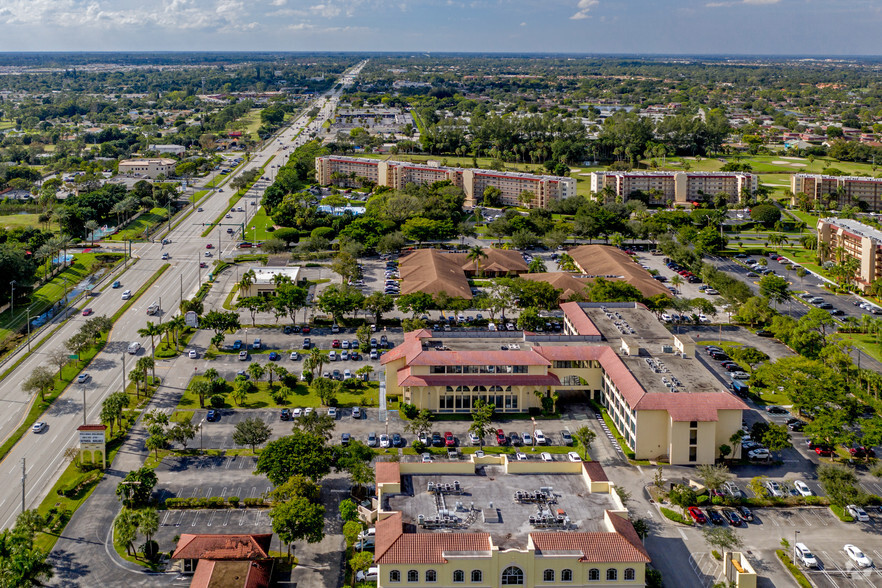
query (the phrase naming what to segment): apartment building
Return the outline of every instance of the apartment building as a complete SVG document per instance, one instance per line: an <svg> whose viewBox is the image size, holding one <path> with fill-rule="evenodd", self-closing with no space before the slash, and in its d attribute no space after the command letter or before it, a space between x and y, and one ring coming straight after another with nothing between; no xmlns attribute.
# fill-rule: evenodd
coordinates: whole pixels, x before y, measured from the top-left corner
<svg viewBox="0 0 882 588"><path fill-rule="evenodd" d="M730 202L740 202L745 191L755 192L758 186L757 176L749 173L739 172L656 172L639 170L630 172L610 171L591 172L591 191L598 195L606 188L611 188L616 198L627 202L636 191L649 196L649 205L666 205L671 202L677 205L683 205L711 200L719 194L725 194Z"/></svg>
<svg viewBox="0 0 882 588"><path fill-rule="evenodd" d="M861 290L866 291L872 282L882 277L882 231L854 220L835 218L821 218L818 222L817 231L819 247L822 251L826 250L826 261L840 261L845 258L856 259L859 263L855 283Z"/></svg>
<svg viewBox="0 0 882 588"><path fill-rule="evenodd" d="M178 162L176 160L165 158L159 158L155 159L132 159L119 161L118 170L120 174L129 174L145 176L154 179L161 175L168 177L174 175L175 166Z"/></svg>
<svg viewBox="0 0 882 588"><path fill-rule="evenodd" d="M423 184L448 180L465 192L465 205L470 207L482 204L485 189L492 186L501 191L500 201L503 206L525 206L529 208L545 208L552 200L566 198L576 194L576 179L514 172L500 172L489 170L456 168L431 164L417 164L399 161L337 156L316 157L316 177L318 182L324 185L335 184L345 186L359 186L358 178L365 178L377 184L400 190L409 184ZM519 196L526 191L532 192L535 196L529 204L522 203Z"/></svg>
<svg viewBox="0 0 882 588"><path fill-rule="evenodd" d="M649 555L600 464L559 460L541 461L534 454L531 459L515 460L504 454L466 459L423 462L378 462L375 467L377 498L369 517L376 522L374 535L378 588L398 586L521 586L527 588L550 586L644 586Z"/></svg>
<svg viewBox="0 0 882 588"><path fill-rule="evenodd" d="M727 390L695 357L695 343L686 335L672 335L648 309L634 303L562 303L565 321L564 334L542 334L522 332L489 333L416 331L405 334L405 342L380 357L385 369L386 395L400 396L402 401L438 413L468 413L479 399L494 404L498 413L522 413L541 406L541 396L563 399L591 399L605 406L617 428L638 459L667 459L673 464L713 463L719 456L719 450L741 426L741 417L746 405Z"/></svg>
<svg viewBox="0 0 882 588"><path fill-rule="evenodd" d="M814 174L793 174L791 178L792 204L796 205L798 200L795 194L802 193L807 194L811 202L815 202L823 199L828 200L837 208L859 205L860 201L866 203L867 210L875 212L882 210L882 178L843 176L830 176Z"/></svg>

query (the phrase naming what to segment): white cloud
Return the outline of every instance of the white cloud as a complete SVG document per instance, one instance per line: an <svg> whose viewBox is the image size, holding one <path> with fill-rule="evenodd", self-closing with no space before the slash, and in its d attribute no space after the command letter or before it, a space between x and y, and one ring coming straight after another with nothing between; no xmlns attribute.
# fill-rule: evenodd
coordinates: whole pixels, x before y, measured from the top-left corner
<svg viewBox="0 0 882 588"><path fill-rule="evenodd" d="M590 18L589 11L599 4L599 0L578 0L577 8L577 12L570 17L571 20L578 20Z"/></svg>
<svg viewBox="0 0 882 588"><path fill-rule="evenodd" d="M777 4L781 0L734 0L730 1L725 1L709 2L704 6L711 8L724 7L728 7L740 5L752 5L756 6Z"/></svg>
<svg viewBox="0 0 882 588"><path fill-rule="evenodd" d="M527 23L525 22L521 22L520 25L522 27L526 27L527 25Z"/></svg>

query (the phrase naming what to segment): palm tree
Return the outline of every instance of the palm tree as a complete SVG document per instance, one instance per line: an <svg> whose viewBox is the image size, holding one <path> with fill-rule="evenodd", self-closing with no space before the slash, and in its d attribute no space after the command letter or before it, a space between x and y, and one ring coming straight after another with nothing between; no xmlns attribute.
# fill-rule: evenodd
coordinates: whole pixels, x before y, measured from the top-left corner
<svg viewBox="0 0 882 588"><path fill-rule="evenodd" d="M91 246L94 247L95 233L99 226L96 220L89 220L84 223L84 227L87 231L90 238Z"/></svg>
<svg viewBox="0 0 882 588"><path fill-rule="evenodd" d="M158 514L155 508L145 508L138 511L138 529L145 537L146 542L150 541L153 535L157 532L159 525L159 519Z"/></svg>
<svg viewBox="0 0 882 588"><path fill-rule="evenodd" d="M239 284L240 296L244 294L241 293L248 290L253 283L256 278L255 270L249 270L242 275Z"/></svg>
<svg viewBox="0 0 882 588"><path fill-rule="evenodd" d="M175 350L178 351L179 345L179 336L185 327L186 329L186 324L184 316L180 314L178 314L168 321L166 324L173 333L175 344Z"/></svg>
<svg viewBox="0 0 882 588"><path fill-rule="evenodd" d="M156 380L155 375L155 361L153 358L143 357L137 361L136 366L136 370L143 374L145 382L146 380L146 375L148 370L151 370L153 374L152 381L155 385Z"/></svg>
<svg viewBox="0 0 882 588"><path fill-rule="evenodd" d="M249 365L246 371L255 381L259 381L266 373L266 368L260 364L253 362L249 364Z"/></svg>
<svg viewBox="0 0 882 588"><path fill-rule="evenodd" d="M129 380L136 384L136 397L140 398L141 385L144 381L146 377L144 372L137 369L132 369L129 374Z"/></svg>
<svg viewBox="0 0 882 588"><path fill-rule="evenodd" d="M161 326L148 321L146 327L137 331L138 335L144 337L149 336L151 339L151 355L155 364L155 336L162 335L163 331ZM152 372L154 383L155 381L155 365Z"/></svg>
<svg viewBox="0 0 882 588"><path fill-rule="evenodd" d="M310 358L310 363L313 371L318 373L319 377L322 372L322 368L326 360L325 356L321 352L321 350L316 347L311 350L309 358Z"/></svg>
<svg viewBox="0 0 882 588"><path fill-rule="evenodd" d="M489 257L480 246L476 245L469 249L467 256L467 259L475 263L476 272L476 276L480 276L480 260Z"/></svg>
<svg viewBox="0 0 882 588"><path fill-rule="evenodd" d="M133 549L133 542L136 537L141 518L136 511L131 510L124 507L114 521L114 538L117 544L125 546L129 555L132 555Z"/></svg>
<svg viewBox="0 0 882 588"><path fill-rule="evenodd" d="M677 290L679 294L680 288L680 287L683 283L683 280L680 275L674 275L671 279L671 283Z"/></svg>

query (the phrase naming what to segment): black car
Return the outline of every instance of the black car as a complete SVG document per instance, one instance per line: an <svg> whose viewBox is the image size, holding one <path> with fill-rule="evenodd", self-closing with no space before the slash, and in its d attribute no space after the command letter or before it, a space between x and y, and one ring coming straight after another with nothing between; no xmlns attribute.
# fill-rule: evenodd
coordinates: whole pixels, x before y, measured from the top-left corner
<svg viewBox="0 0 882 588"><path fill-rule="evenodd" d="M733 510L725 509L723 512L724 517L731 526L740 527L743 522L742 518Z"/></svg>
<svg viewBox="0 0 882 588"><path fill-rule="evenodd" d="M711 522L716 525L722 525L725 521L722 515L715 509L708 508L706 511L708 517Z"/></svg>
<svg viewBox="0 0 882 588"><path fill-rule="evenodd" d="M292 329L291 326L284 326L283 329L283 333L286 334L290 334L292 333Z"/></svg>
<svg viewBox="0 0 882 588"><path fill-rule="evenodd" d="M739 506L737 510L738 510L738 515L745 521L750 522L754 522L754 516L752 512L748 507L744 506Z"/></svg>
<svg viewBox="0 0 882 588"><path fill-rule="evenodd" d="M788 411L782 407L778 406L771 406L766 409L768 413L773 414L788 414Z"/></svg>
<svg viewBox="0 0 882 588"><path fill-rule="evenodd" d="M305 337L303 341L302 346L303 349L310 349L311 347L311 341L309 337Z"/></svg>
<svg viewBox="0 0 882 588"><path fill-rule="evenodd" d="M509 435L510 444L513 446L522 446L522 438L520 434L516 432L510 432Z"/></svg>
<svg viewBox="0 0 882 588"><path fill-rule="evenodd" d="M209 410L206 415L206 420L210 422L214 422L217 418L217 412L214 410Z"/></svg>
<svg viewBox="0 0 882 588"><path fill-rule="evenodd" d="M290 409L286 408L283 408L280 413L280 420L285 421L291 420L291 413Z"/></svg>
<svg viewBox="0 0 882 588"><path fill-rule="evenodd" d="M335 380L342 381L342 374L339 369L334 369L333 372L332 378Z"/></svg>
<svg viewBox="0 0 882 588"><path fill-rule="evenodd" d="M341 445L345 446L349 445L350 441L350 434L348 433L342 433L341 436Z"/></svg>
<svg viewBox="0 0 882 588"><path fill-rule="evenodd" d="M444 439L439 432L433 432L431 438L432 446L437 447L443 447L445 444Z"/></svg>
<svg viewBox="0 0 882 588"><path fill-rule="evenodd" d="M401 434L395 433L392 436L392 443L393 447L400 447L402 444L402 439L400 435Z"/></svg>

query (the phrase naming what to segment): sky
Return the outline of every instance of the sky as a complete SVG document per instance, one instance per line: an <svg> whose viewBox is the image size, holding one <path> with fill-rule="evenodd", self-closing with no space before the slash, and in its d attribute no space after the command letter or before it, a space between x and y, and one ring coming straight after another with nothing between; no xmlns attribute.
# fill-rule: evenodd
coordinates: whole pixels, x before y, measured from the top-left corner
<svg viewBox="0 0 882 588"><path fill-rule="evenodd" d="M0 0L1 51L335 51L518 52L611 54L880 55L879 31L882 24L882 0Z"/></svg>

